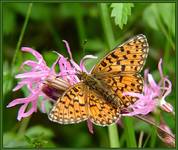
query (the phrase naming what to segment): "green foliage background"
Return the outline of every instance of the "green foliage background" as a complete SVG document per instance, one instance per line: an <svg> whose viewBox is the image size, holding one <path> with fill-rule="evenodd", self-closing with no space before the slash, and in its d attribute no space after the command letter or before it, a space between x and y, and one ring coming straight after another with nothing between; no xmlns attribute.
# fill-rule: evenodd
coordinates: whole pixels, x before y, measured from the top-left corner
<svg viewBox="0 0 178 150"><path fill-rule="evenodd" d="M69 42L75 60L79 62L82 57L87 54L92 54L98 56L98 60L117 45L122 43L127 39L137 34L141 33L146 35L150 46L150 51L145 68L148 68L158 82L160 78L157 66L160 58L163 58L163 68L164 74L168 76L172 83L172 93L165 99L175 107L175 53L175 3L135 3L113 4L109 3L105 4L97 3L34 3L29 18L22 40L19 46L26 46L31 47L39 51L44 57L50 67L57 57L52 51L54 50L68 57L67 51L64 47L63 38ZM22 53L17 46L18 41L27 13L29 7L29 3L3 3L3 54L4 58L3 63L3 102L4 106L3 115L3 143L4 147L34 147L39 148L48 147L52 148L57 147L110 147L108 132L108 128L104 127L94 126L94 135L90 134L87 127L86 122L73 125L59 125L48 120L47 115L39 111L31 116L21 121L16 120L19 106L7 109L6 105L15 98L28 96L28 94L25 88L17 92L12 92L13 87L18 83L14 78L14 74L18 74L20 64L25 60L30 59L34 59L30 54ZM122 125L117 125L119 138L120 147L134 147L138 146L138 141L141 130L144 132L142 147L165 147L167 146L158 139L155 128L147 124L132 118L122 117ZM151 115L159 120L159 118L163 118L175 134L175 121L171 115L163 112L160 109ZM91 60L87 62L87 68L91 68L96 62ZM15 54L15 49L19 50L13 64L12 61ZM83 46L85 39L88 42Z"/></svg>

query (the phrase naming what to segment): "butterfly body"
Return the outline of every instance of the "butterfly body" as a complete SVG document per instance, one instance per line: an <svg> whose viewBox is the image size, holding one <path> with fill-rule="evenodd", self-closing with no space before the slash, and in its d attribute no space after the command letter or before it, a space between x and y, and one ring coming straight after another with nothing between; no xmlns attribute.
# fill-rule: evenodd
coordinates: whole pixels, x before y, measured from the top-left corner
<svg viewBox="0 0 178 150"><path fill-rule="evenodd" d="M140 73L145 63L149 50L147 40L143 34L139 34L122 44L118 46L112 51L107 54L99 63L95 65L90 74L80 71L76 74L81 81L77 83L68 87L62 95L57 101L48 116L50 120L62 124L69 124L78 123L85 120L89 119L95 124L102 126L106 126L116 122L120 118L122 107L126 108L137 101L137 98L129 95L124 95L125 92L143 93L143 81L142 77Z"/></svg>
<svg viewBox="0 0 178 150"><path fill-rule="evenodd" d="M82 72L78 74L79 79L86 85L87 85L87 86L89 90L93 90L95 92L99 95L103 97L103 101L104 100L114 107L116 107L117 108L122 106L121 103L123 101L120 101L119 97L115 94L113 90L104 82L103 81L101 77L97 77L97 75L93 74L88 74L84 72Z"/></svg>

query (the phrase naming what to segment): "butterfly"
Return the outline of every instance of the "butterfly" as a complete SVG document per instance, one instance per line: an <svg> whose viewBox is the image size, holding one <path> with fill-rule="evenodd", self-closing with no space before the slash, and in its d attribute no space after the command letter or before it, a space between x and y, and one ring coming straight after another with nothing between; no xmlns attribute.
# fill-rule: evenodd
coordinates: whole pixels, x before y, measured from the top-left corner
<svg viewBox="0 0 178 150"><path fill-rule="evenodd" d="M95 65L90 74L86 74L85 72L78 72L77 75L81 81L71 86L66 90L64 92L53 107L48 116L50 120L62 124L69 124L78 123L88 119L93 123L100 126L105 126L110 125L114 123L121 118L121 112L122 108L126 108L137 100L137 98L132 96L123 95L124 92L129 92L142 93L143 89L143 80L140 74L139 74L143 67L145 63L148 53L149 49L146 37L142 34L138 34L140 35L135 36L124 43L118 46L112 51L107 54L99 63Z"/></svg>

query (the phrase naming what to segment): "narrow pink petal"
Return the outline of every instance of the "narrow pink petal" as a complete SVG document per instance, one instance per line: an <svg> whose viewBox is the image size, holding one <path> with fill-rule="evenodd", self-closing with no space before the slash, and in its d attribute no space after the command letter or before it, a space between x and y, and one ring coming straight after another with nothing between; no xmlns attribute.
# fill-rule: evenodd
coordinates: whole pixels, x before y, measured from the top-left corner
<svg viewBox="0 0 178 150"><path fill-rule="evenodd" d="M65 67L68 62L66 58L62 56L61 56L58 62L59 63L60 71L66 70L66 67Z"/></svg>
<svg viewBox="0 0 178 150"><path fill-rule="evenodd" d="M163 76L164 77L161 65L162 65L162 60L161 58L158 64L158 69L162 80Z"/></svg>
<svg viewBox="0 0 178 150"><path fill-rule="evenodd" d="M58 55L58 57L54 63L53 63L51 68L52 72L52 73L56 74L55 68L57 64L60 59L61 56Z"/></svg>
<svg viewBox="0 0 178 150"><path fill-rule="evenodd" d="M13 89L13 91L17 91L18 90L24 86L26 85L33 84L31 83L35 81L35 80L31 81L30 79L24 79L20 81L19 80L17 87L16 85ZM36 81L36 82L37 82L38 81Z"/></svg>
<svg viewBox="0 0 178 150"><path fill-rule="evenodd" d="M14 87L12 91L16 91L23 87L24 85L29 84L29 81L25 81L27 80L23 81L19 81L17 86Z"/></svg>
<svg viewBox="0 0 178 150"><path fill-rule="evenodd" d="M72 55L68 42L66 40L62 40L65 44L68 52L71 60L73 60Z"/></svg>
<svg viewBox="0 0 178 150"><path fill-rule="evenodd" d="M39 71L37 72L28 72L16 75L15 78L38 78L43 77L48 75L50 73L47 71Z"/></svg>
<svg viewBox="0 0 178 150"><path fill-rule="evenodd" d="M77 71L82 71L80 67L77 63L74 62L76 61L70 60L71 63Z"/></svg>
<svg viewBox="0 0 178 150"><path fill-rule="evenodd" d="M28 96L27 98L19 98L12 101L6 106L7 108L12 107L19 104L30 102L31 100L30 101Z"/></svg>
<svg viewBox="0 0 178 150"><path fill-rule="evenodd" d="M150 74L148 74L148 81L151 87L151 89L152 87L154 91L155 89L155 93L156 92L160 91L160 88L154 80L152 75Z"/></svg>
<svg viewBox="0 0 178 150"><path fill-rule="evenodd" d="M24 112L26 109L28 105L28 103L25 103L25 104L21 106L18 112L18 117L16 118L20 121L24 116L24 114L23 116Z"/></svg>
<svg viewBox="0 0 178 150"><path fill-rule="evenodd" d="M9 103L6 107L9 107L7 108L12 107L19 104L25 103L29 103L31 101L37 100L40 90L38 91L35 92L37 93L32 94L29 96L25 98L20 98L16 99Z"/></svg>
<svg viewBox="0 0 178 150"><path fill-rule="evenodd" d="M34 55L39 62L44 64L45 66L46 64L46 63L43 58L41 54L37 51L31 48L27 47L22 47L21 50L27 52L29 52Z"/></svg>
<svg viewBox="0 0 178 150"><path fill-rule="evenodd" d="M28 103L26 103L23 105L21 107L18 112L18 116L17 119L20 120L22 119L20 118L24 118L29 116L34 112L36 112L37 108L37 101L32 101L32 105L30 109L26 112L24 111L27 109Z"/></svg>
<svg viewBox="0 0 178 150"><path fill-rule="evenodd" d="M172 89L172 85L170 81L166 78L164 80L165 84L167 82L168 83L168 87L165 93L162 98L165 99L165 97L169 95L170 94Z"/></svg>
<svg viewBox="0 0 178 150"><path fill-rule="evenodd" d="M86 60L91 59L97 59L98 57L91 55L88 55L84 56L80 62L80 67L82 70L83 71L87 73L88 73L87 69L86 69L84 64Z"/></svg>
<svg viewBox="0 0 178 150"><path fill-rule="evenodd" d="M19 67L21 68L25 67L23 66L26 65L32 67L34 67L38 65L38 63L34 61L30 60L26 60L28 61L23 62L21 66Z"/></svg>

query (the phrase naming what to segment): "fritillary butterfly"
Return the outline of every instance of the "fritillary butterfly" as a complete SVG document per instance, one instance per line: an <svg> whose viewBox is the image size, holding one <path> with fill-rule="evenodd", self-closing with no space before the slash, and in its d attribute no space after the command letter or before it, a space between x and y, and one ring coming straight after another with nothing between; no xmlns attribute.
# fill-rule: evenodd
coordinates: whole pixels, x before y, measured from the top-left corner
<svg viewBox="0 0 178 150"><path fill-rule="evenodd" d="M109 125L116 122L120 117L121 109L127 107L135 102L137 99L136 97L128 96L124 96L122 92L129 92L142 93L143 87L143 81L141 76L139 73L142 69L145 63L149 50L147 40L144 35L140 34L130 39L121 45L117 46L114 50L107 54L92 70L91 74L87 74L83 72L78 73L77 75L81 80L80 82L68 88L62 95L58 100L54 106L49 114L49 119L55 122L62 124L69 124L78 123L85 120L90 119L93 123L98 125L103 126Z"/></svg>

